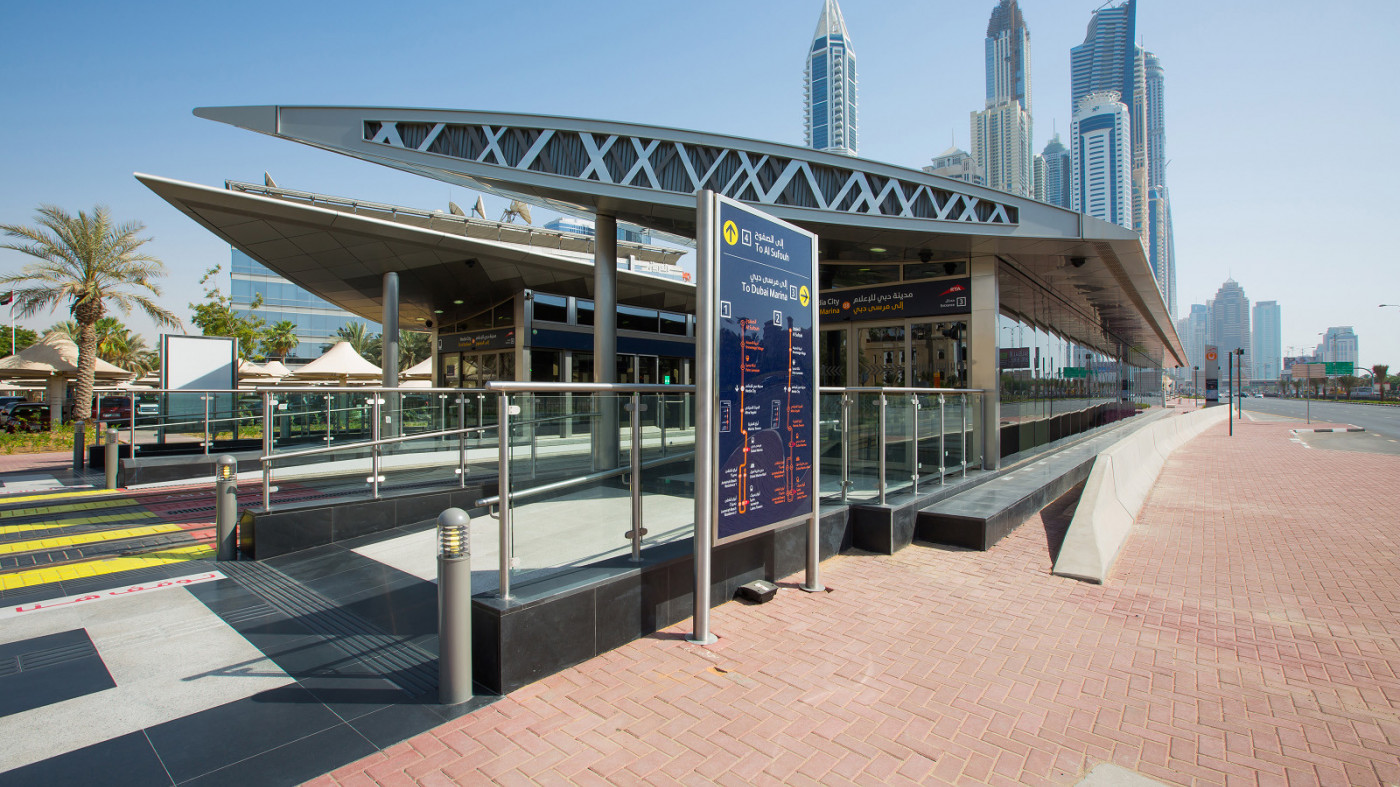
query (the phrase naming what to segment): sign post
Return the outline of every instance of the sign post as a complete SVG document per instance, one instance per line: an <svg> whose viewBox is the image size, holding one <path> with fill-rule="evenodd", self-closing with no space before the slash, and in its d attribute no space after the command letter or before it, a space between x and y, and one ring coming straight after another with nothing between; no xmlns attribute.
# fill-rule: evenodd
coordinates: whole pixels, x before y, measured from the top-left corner
<svg viewBox="0 0 1400 787"><path fill-rule="evenodd" d="M819 575L819 497L817 333L817 236L731 199L703 190L698 196L696 384L696 502L694 632L690 642L708 645L716 640L709 630L712 548L803 520L809 522L805 591L823 591Z"/></svg>
<svg viewBox="0 0 1400 787"><path fill-rule="evenodd" d="M1205 366L1204 374L1205 388L1205 402L1208 407L1219 403L1219 376L1218 349L1216 345L1207 345L1204 352Z"/></svg>

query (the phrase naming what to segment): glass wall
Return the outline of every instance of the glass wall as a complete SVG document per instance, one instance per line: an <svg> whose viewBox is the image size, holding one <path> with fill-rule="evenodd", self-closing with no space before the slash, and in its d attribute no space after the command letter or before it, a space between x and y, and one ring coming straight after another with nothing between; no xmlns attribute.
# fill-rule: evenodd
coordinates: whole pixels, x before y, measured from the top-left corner
<svg viewBox="0 0 1400 787"><path fill-rule="evenodd" d="M356 323L363 324L369 333L379 333L378 324L356 316L288 281L240 251L232 250L230 293L234 310L241 315L251 315L262 319L269 326L282 321L292 321L300 343L290 354L288 358L308 360L322 355L322 346L338 341L337 332L343 327ZM251 306L260 295L263 302L255 309Z"/></svg>

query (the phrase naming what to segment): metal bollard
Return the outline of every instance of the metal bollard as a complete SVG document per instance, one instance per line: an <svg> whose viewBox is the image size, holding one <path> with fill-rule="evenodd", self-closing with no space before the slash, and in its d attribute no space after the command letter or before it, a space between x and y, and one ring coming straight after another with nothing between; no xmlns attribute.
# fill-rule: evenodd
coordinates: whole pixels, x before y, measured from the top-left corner
<svg viewBox="0 0 1400 787"><path fill-rule="evenodd" d="M74 438L72 460L72 468L75 473L80 472L85 468L86 464L85 449L85 422L81 420L74 421Z"/></svg>
<svg viewBox="0 0 1400 787"><path fill-rule="evenodd" d="M215 524L217 544L216 560L225 561L236 559L237 548L235 530L238 516L237 499L237 463L235 458L229 455L221 455L216 462L215 493Z"/></svg>
<svg viewBox="0 0 1400 787"><path fill-rule="evenodd" d="M439 548L437 563L439 622L439 702L444 705L456 705L470 700L473 695L472 672L470 521L469 515L460 508L448 508L437 517Z"/></svg>
<svg viewBox="0 0 1400 787"><path fill-rule="evenodd" d="M119 456L118 429L108 428L105 442L104 450L105 489L117 489L117 475Z"/></svg>

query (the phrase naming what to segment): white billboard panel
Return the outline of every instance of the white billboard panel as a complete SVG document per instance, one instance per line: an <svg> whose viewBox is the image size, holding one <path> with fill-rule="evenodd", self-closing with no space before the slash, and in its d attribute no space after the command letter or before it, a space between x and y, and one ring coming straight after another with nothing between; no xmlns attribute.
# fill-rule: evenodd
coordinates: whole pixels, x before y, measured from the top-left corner
<svg viewBox="0 0 1400 787"><path fill-rule="evenodd" d="M161 337L162 360L161 375L161 387L170 390L232 390L237 388L237 342L236 338L178 335L166 334Z"/></svg>

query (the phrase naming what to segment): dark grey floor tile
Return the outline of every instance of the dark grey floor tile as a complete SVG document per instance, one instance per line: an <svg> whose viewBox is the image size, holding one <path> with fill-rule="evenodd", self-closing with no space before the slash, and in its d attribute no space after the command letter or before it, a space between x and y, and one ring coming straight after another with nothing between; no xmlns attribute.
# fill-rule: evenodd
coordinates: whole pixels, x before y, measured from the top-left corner
<svg viewBox="0 0 1400 787"><path fill-rule="evenodd" d="M0 717L6 716L112 688L116 685L85 629L75 629L0 645Z"/></svg>
<svg viewBox="0 0 1400 787"><path fill-rule="evenodd" d="M210 787L216 785L274 787L285 785L297 785L375 752L376 748L350 727L341 724L228 765L180 784Z"/></svg>
<svg viewBox="0 0 1400 787"><path fill-rule="evenodd" d="M417 698L412 697L390 681L367 672L359 674L347 673L331 675L313 675L298 679L298 683L309 691L339 717L348 722L398 704L419 702Z"/></svg>
<svg viewBox="0 0 1400 787"><path fill-rule="evenodd" d="M101 784L105 787L146 787L172 784L171 780L143 732L135 732L0 774L0 787L34 787L38 785L68 785Z"/></svg>
<svg viewBox="0 0 1400 787"><path fill-rule="evenodd" d="M264 753L283 745L331 728L342 721L301 686L287 686L274 689L149 728L146 732L167 770L177 782L182 782ZM256 779L244 783L256 784Z"/></svg>
<svg viewBox="0 0 1400 787"><path fill-rule="evenodd" d="M401 704L378 710L349 722L351 726L377 747L382 749L445 723L446 719L427 705L417 705Z"/></svg>

